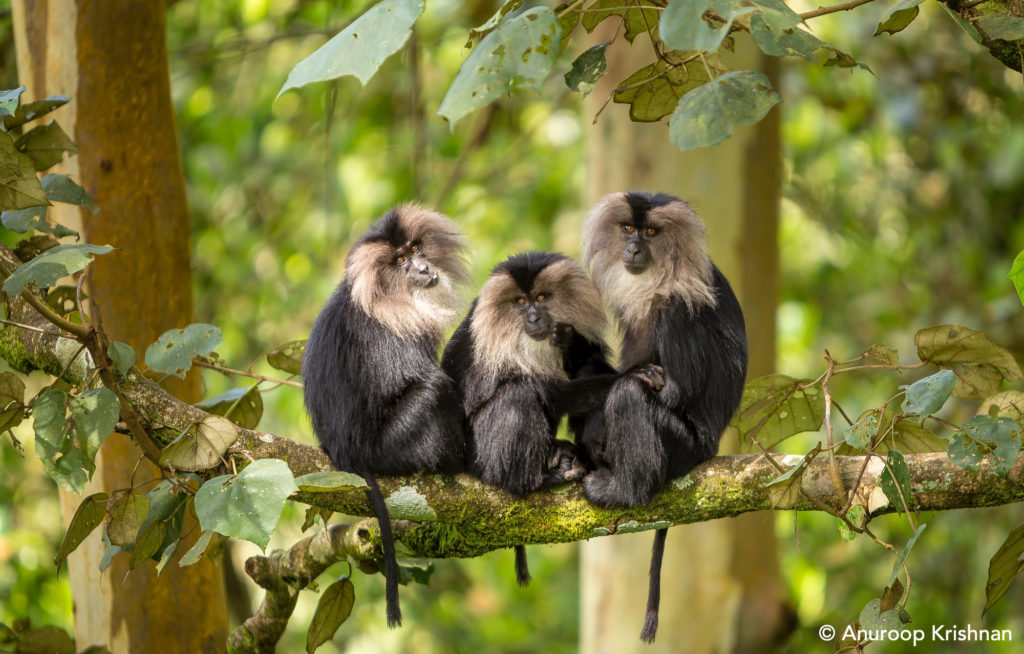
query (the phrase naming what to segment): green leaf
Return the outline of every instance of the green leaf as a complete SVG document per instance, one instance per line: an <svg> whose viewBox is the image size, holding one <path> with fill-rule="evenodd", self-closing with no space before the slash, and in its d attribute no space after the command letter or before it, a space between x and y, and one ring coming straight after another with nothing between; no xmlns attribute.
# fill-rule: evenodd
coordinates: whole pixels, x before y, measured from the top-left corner
<svg viewBox="0 0 1024 654"><path fill-rule="evenodd" d="M1006 477L1015 462L1021 446L1020 424L1007 417L994 418L988 415L976 415L961 425L962 431L955 432L947 451L951 460L958 465L972 470L976 469L985 455L991 455L993 469L999 474Z"/></svg>
<svg viewBox="0 0 1024 654"><path fill-rule="evenodd" d="M523 4L523 0L507 0L487 21L479 26L469 30L469 36L465 48L468 49L472 48L474 43L478 41L495 29L500 22L507 14L520 8ZM580 16L574 12L566 12L573 15Z"/></svg>
<svg viewBox="0 0 1024 654"><path fill-rule="evenodd" d="M109 508L110 520L107 526L106 531L111 544L121 547L135 543L140 527L145 520L149 510L149 502L148 497L127 492L114 500Z"/></svg>
<svg viewBox="0 0 1024 654"><path fill-rule="evenodd" d="M66 435L66 411L67 395L59 389L49 389L35 398L32 409L37 454L43 463L46 473L67 491L80 494L84 489L88 476L85 469L86 463L78 450L74 447L72 439Z"/></svg>
<svg viewBox="0 0 1024 654"><path fill-rule="evenodd" d="M908 540L904 547L898 555L894 563L892 573L886 585L891 586L898 576L907 557L917 541L919 537L927 525L922 522L917 528L914 534Z"/></svg>
<svg viewBox="0 0 1024 654"><path fill-rule="evenodd" d="M0 433L20 424L24 417L24 406L25 384L16 373L8 371L0 374Z"/></svg>
<svg viewBox="0 0 1024 654"><path fill-rule="evenodd" d="M22 86L15 89L0 91L0 116L9 116L14 114L18 107L20 96L27 88Z"/></svg>
<svg viewBox="0 0 1024 654"><path fill-rule="evenodd" d="M134 569L148 558L158 559L158 573L163 569L178 543L183 522L187 495L179 491L170 481L164 480L155 486L146 496L149 502L149 510L145 519L139 529L139 535L131 556L130 568Z"/></svg>
<svg viewBox="0 0 1024 654"><path fill-rule="evenodd" d="M859 619L862 628L868 630L880 630L884 631L895 630L899 631L903 628L903 623L899 616L899 609L893 609L886 611L880 611L881 599L875 598L870 601L864 608L860 614Z"/></svg>
<svg viewBox="0 0 1024 654"><path fill-rule="evenodd" d="M267 362L274 368L295 375L301 374L301 365L307 342L306 340L294 340L282 345L267 355Z"/></svg>
<svg viewBox="0 0 1024 654"><path fill-rule="evenodd" d="M352 490L368 487L366 481L360 476L350 472L334 471L308 473L296 478L295 482L300 490L304 492L328 492Z"/></svg>
<svg viewBox="0 0 1024 654"><path fill-rule="evenodd" d="M866 449L869 445L873 436L878 432L879 409L873 409L863 413L854 424L845 430L844 435L845 442L855 449Z"/></svg>
<svg viewBox="0 0 1024 654"><path fill-rule="evenodd" d="M134 570L161 550L167 531L167 525L162 521L154 521L145 526L140 528L129 562L129 569Z"/></svg>
<svg viewBox="0 0 1024 654"><path fill-rule="evenodd" d="M452 129L459 120L473 111L514 90L521 88L539 90L551 70L558 55L557 43L561 35L561 28L553 11L548 7L535 7L503 23L485 37L466 59L448 90L437 113L449 120Z"/></svg>
<svg viewBox="0 0 1024 654"><path fill-rule="evenodd" d="M136 363L136 354L134 349L126 343L117 341L112 341L108 347L107 352L113 362L116 369L122 374L127 374L128 370Z"/></svg>
<svg viewBox="0 0 1024 654"><path fill-rule="evenodd" d="M802 22L802 18L781 0L751 0L759 9L757 16L767 24L772 30L781 32L792 29Z"/></svg>
<svg viewBox="0 0 1024 654"><path fill-rule="evenodd" d="M605 74L607 67L605 52L609 44L601 43L590 48L574 60L571 70L564 75L566 84L571 90L583 93L583 97L589 95L594 89L598 80Z"/></svg>
<svg viewBox="0 0 1024 654"><path fill-rule="evenodd" d="M237 475L225 475L209 480L200 488L195 497L195 507L203 531L216 531L224 535L248 540L265 549L271 533L276 526L287 498L298 489L286 462L275 459L261 459L252 463Z"/></svg>
<svg viewBox="0 0 1024 654"><path fill-rule="evenodd" d="M991 342L983 332L969 329L960 325L951 324L926 328L916 333L915 338L920 359L954 370L961 381L954 390L954 395L963 395L980 399L992 391L992 376L997 372L1000 378L1012 382L1024 380L1019 366L1011 353Z"/></svg>
<svg viewBox="0 0 1024 654"><path fill-rule="evenodd" d="M72 398L70 404L71 416L75 426L77 446L87 464L87 469L90 474L95 471L95 458L99 448L107 437L112 433L119 418L120 402L113 392L105 388L92 389Z"/></svg>
<svg viewBox="0 0 1024 654"><path fill-rule="evenodd" d="M770 449L780 442L798 433L819 430L824 418L824 398L816 387L801 389L801 385L809 381L796 379L780 374L772 374L752 380L744 389L741 402L732 423L738 429L742 450L748 452L757 450L752 439L757 439L765 449Z"/></svg>
<svg viewBox="0 0 1024 654"><path fill-rule="evenodd" d="M1006 276L1012 281L1020 299L1024 304L1024 250L1015 257L1010 273Z"/></svg>
<svg viewBox="0 0 1024 654"><path fill-rule="evenodd" d="M46 199L81 206L89 209L94 213L99 210L87 192L67 175L63 174L47 174L40 181L42 187L46 192Z"/></svg>
<svg viewBox="0 0 1024 654"><path fill-rule="evenodd" d="M1012 530L990 561L986 586L986 603L983 611L983 615L1006 593L1014 579L1024 565L1024 523Z"/></svg>
<svg viewBox="0 0 1024 654"><path fill-rule="evenodd" d="M565 51L571 39L571 36L576 27L581 21L581 14L576 12L564 12L558 19L562 34L560 45L559 54Z"/></svg>
<svg viewBox="0 0 1024 654"><path fill-rule="evenodd" d="M810 61L815 61L814 53L817 49L828 46L824 42L808 32L794 27L787 30L780 30L772 29L761 14L757 14L752 17L750 31L754 41L765 54L772 56L798 56Z"/></svg>
<svg viewBox="0 0 1024 654"><path fill-rule="evenodd" d="M316 518L320 517L323 525L325 526L333 513L332 510L310 505L306 509L304 521L301 527L302 532L306 531L315 524Z"/></svg>
<svg viewBox="0 0 1024 654"><path fill-rule="evenodd" d="M70 98L66 96L55 95L44 99L23 104L18 107L16 112L12 115L3 116L3 128L7 131L26 123L50 112L69 102Z"/></svg>
<svg viewBox="0 0 1024 654"><path fill-rule="evenodd" d="M903 584L898 577L892 584L884 589L880 602L880 612L882 613L897 608L898 603L904 593L905 589Z"/></svg>
<svg viewBox="0 0 1024 654"><path fill-rule="evenodd" d="M59 569L68 556L80 545L103 520L106 510L108 495L101 492L86 496L79 505L64 536L54 560L55 564Z"/></svg>
<svg viewBox="0 0 1024 654"><path fill-rule="evenodd" d="M867 513L864 506L860 505L854 505L847 511L846 516L849 521L854 525L861 528L865 525ZM857 532L850 530L844 521L839 521L839 527L841 538L846 541L851 541L856 538Z"/></svg>
<svg viewBox="0 0 1024 654"><path fill-rule="evenodd" d="M984 400L978 410L979 415L985 414L994 418L1000 416L1009 418L1020 424L1024 424L1024 392L1015 390L1008 390L994 395Z"/></svg>
<svg viewBox="0 0 1024 654"><path fill-rule="evenodd" d="M680 100L669 123L671 141L680 151L711 146L729 137L735 128L753 124L761 120L775 104L781 102L781 98L774 92L768 79L763 73L756 71L738 71L725 74L690 91Z"/></svg>
<svg viewBox="0 0 1024 654"><path fill-rule="evenodd" d="M195 323L183 329L171 329L162 334L157 341L148 347L145 354L145 363L148 368L158 373L171 374L183 378L192 365L191 358L208 355L223 340L221 332L218 327L209 324Z"/></svg>
<svg viewBox="0 0 1024 654"><path fill-rule="evenodd" d="M345 622L351 613L354 603L354 586L347 577L342 577L324 591L319 601L307 633L306 644L306 653L311 654L321 645L331 640L339 627Z"/></svg>
<svg viewBox="0 0 1024 654"><path fill-rule="evenodd" d="M659 4L648 0L598 0L587 6L587 12L582 15L582 24L588 33L592 32L598 24L611 17L621 17L624 28L624 37L631 44L637 36L646 32L651 31L658 27L660 18Z"/></svg>
<svg viewBox="0 0 1024 654"><path fill-rule="evenodd" d="M908 510L913 499L911 484L910 472L903 455L900 451L894 449L889 451L887 459L887 466L883 471L881 477L881 487L891 506L901 513Z"/></svg>
<svg viewBox="0 0 1024 654"><path fill-rule="evenodd" d="M197 425L192 425L187 428L173 441L164 448L159 459L160 465L184 471L199 471L211 468L218 464L225 453L240 437L235 425L223 417L211 415L205 418Z"/></svg>
<svg viewBox="0 0 1024 654"><path fill-rule="evenodd" d="M737 0L672 0L664 10L659 27L659 33L663 42L672 49L687 51L702 50L711 52L717 50L728 33L736 19L747 14L757 11L756 7L742 4ZM708 11L721 19L712 21L704 18Z"/></svg>
<svg viewBox="0 0 1024 654"><path fill-rule="evenodd" d="M214 534L211 530L202 533L190 549L183 555L179 561L179 567L186 567L197 563L201 558L207 549Z"/></svg>
<svg viewBox="0 0 1024 654"><path fill-rule="evenodd" d="M45 206L38 206L25 209L3 211L0 215L0 220L6 228L18 233L22 233L33 229L40 232L53 234L57 238L68 236L79 236L78 232L69 229L60 224L50 224L45 218L47 210Z"/></svg>
<svg viewBox="0 0 1024 654"><path fill-rule="evenodd" d="M342 31L293 68L277 97L292 88L299 88L312 83L336 79L348 75L355 76L364 87L386 59L403 47L411 33L412 26L423 12L425 0L383 0L367 11Z"/></svg>
<svg viewBox="0 0 1024 654"><path fill-rule="evenodd" d="M820 442L797 464L765 485L772 508L793 506L797 501L800 495L802 478L810 461L820 453L821 447Z"/></svg>
<svg viewBox="0 0 1024 654"><path fill-rule="evenodd" d="M27 284L34 283L38 289L52 286L60 279L86 267L92 260L90 255L101 255L109 252L113 249L110 245L98 246L87 244L67 244L54 247L18 267L3 283L3 291L12 296L20 293Z"/></svg>
<svg viewBox="0 0 1024 654"><path fill-rule="evenodd" d="M874 35L876 36L884 32L894 34L906 28L917 16L919 12L919 6L924 0L902 0L889 8L878 24Z"/></svg>
<svg viewBox="0 0 1024 654"><path fill-rule="evenodd" d="M7 210L49 205L45 193L36 175L31 159L17 149L11 135L0 132L0 209Z"/></svg>
<svg viewBox="0 0 1024 654"><path fill-rule="evenodd" d="M901 386L900 389L906 389L906 395L902 407L902 411L907 414L920 416L920 424L923 424L925 418L939 411L945 403L957 382L957 378L953 371L946 369L922 379L908 386Z"/></svg>
<svg viewBox="0 0 1024 654"><path fill-rule="evenodd" d="M229 389L225 392L197 403L195 406L213 414L226 417L240 427L247 429L253 429L259 422L263 414L264 407L261 395L256 386Z"/></svg>
<svg viewBox="0 0 1024 654"><path fill-rule="evenodd" d="M104 552L99 565L99 569L101 573L105 572L111 565L115 556L122 551L121 547L113 545L110 541L107 534L104 530L101 534L101 539L105 546Z"/></svg>
<svg viewBox="0 0 1024 654"><path fill-rule="evenodd" d="M65 132L54 120L48 124L34 127L16 140L16 147L31 159L36 171L46 170L62 161L64 152L71 154L77 153L77 148Z"/></svg>
<svg viewBox="0 0 1024 654"><path fill-rule="evenodd" d="M709 81L707 70L701 61L697 60L682 64L685 53L670 52L666 54L667 61L680 60L678 65L671 65L661 59L638 70L620 83L612 99L617 103L630 103L630 119L635 122L654 122L673 112L679 101L687 92Z"/></svg>
<svg viewBox="0 0 1024 654"><path fill-rule="evenodd" d="M1024 18L998 13L982 15L975 21L975 25L991 39L1000 39L1008 41L1016 41L1024 39Z"/></svg>
<svg viewBox="0 0 1024 654"><path fill-rule="evenodd" d="M897 350L887 346L874 344L868 350L864 352L864 356L887 364L896 365L899 363L899 355Z"/></svg>

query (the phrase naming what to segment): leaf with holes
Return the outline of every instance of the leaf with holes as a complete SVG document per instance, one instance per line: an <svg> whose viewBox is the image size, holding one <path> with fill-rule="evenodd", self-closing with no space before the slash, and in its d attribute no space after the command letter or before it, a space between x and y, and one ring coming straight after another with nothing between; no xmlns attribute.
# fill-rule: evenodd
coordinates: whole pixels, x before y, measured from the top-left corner
<svg viewBox="0 0 1024 654"><path fill-rule="evenodd" d="M474 43L478 41L495 29L497 26L506 15L519 9L525 0L507 0L486 22L474 28L470 28L469 32L469 36L464 48L469 49L473 47ZM574 12L566 12L569 14L575 14L578 20L579 15Z"/></svg>
<svg viewBox="0 0 1024 654"><path fill-rule="evenodd" d="M307 632L306 645L306 654L311 654L321 645L331 640L339 627L348 619L354 605L354 586L347 577L343 577L326 588L321 596Z"/></svg>
<svg viewBox="0 0 1024 654"><path fill-rule="evenodd" d="M307 342L306 340L294 340L282 345L267 355L267 362L276 369L295 375L301 374L301 365Z"/></svg>
<svg viewBox="0 0 1024 654"><path fill-rule="evenodd" d="M614 17L620 17L623 25L625 38L631 44L638 35L658 29L661 11L659 7L664 5L648 0L597 0L587 7L587 11L582 16L582 23L586 31L590 33L604 20Z"/></svg>
<svg viewBox="0 0 1024 654"><path fill-rule="evenodd" d="M907 510L913 499L911 488L910 470L905 461L903 454L897 450L890 450L886 462L886 466L881 475L881 487L891 506L901 513Z"/></svg>
<svg viewBox="0 0 1024 654"><path fill-rule="evenodd" d="M216 466L227 451L239 438L238 430L232 422L220 416L210 415L197 425L193 425L186 429L173 441L164 448L159 459L160 465L184 471L202 471Z"/></svg>
<svg viewBox="0 0 1024 654"><path fill-rule="evenodd" d="M877 25L874 36L884 33L894 34L906 28L919 14L919 6L924 0L902 0L888 9Z"/></svg>
<svg viewBox="0 0 1024 654"><path fill-rule="evenodd" d="M810 380L799 380L780 374L772 374L752 380L744 389L740 406L732 422L739 432L741 448L745 452L758 451L753 439L757 440L764 448L769 449L786 439L798 433L817 430L821 427L824 417L824 398L816 387L800 388Z"/></svg>
<svg viewBox="0 0 1024 654"><path fill-rule="evenodd" d="M957 382L957 378L953 371L946 369L922 379L908 386L899 387L906 390L905 399L902 405L902 411L906 414L920 416L920 424L923 424L925 418L939 411L945 403Z"/></svg>
<svg viewBox="0 0 1024 654"><path fill-rule="evenodd" d="M57 238L68 236L79 236L78 232L69 229L59 223L51 224L45 219L47 209L46 206L37 206L24 209L3 211L0 215L0 221L6 228L18 233L24 233L30 230L35 230L39 232L52 234Z"/></svg>
<svg viewBox="0 0 1024 654"><path fill-rule="evenodd" d="M265 549L271 533L276 526L287 498L299 489L286 462L276 459L261 459L252 463L236 475L225 475L209 480L200 488L195 497L195 508L203 531L216 531L224 535L248 540Z"/></svg>
<svg viewBox="0 0 1024 654"><path fill-rule="evenodd" d="M385 60L399 50L409 38L412 27L424 10L424 0L385 0L375 5L291 70L277 97L292 88L299 88L312 83L331 80L349 75L356 77L364 87L375 74Z"/></svg>
<svg viewBox="0 0 1024 654"><path fill-rule="evenodd" d="M574 60L571 70L565 74L564 78L567 86L573 91L582 92L584 98L590 94L596 86L598 80L605 75L607 67L605 52L609 44L601 43L590 48Z"/></svg>
<svg viewBox="0 0 1024 654"><path fill-rule="evenodd" d="M998 550L990 560L986 588L986 603L983 611L983 615L1005 594L1021 569L1024 565L1024 523L1012 530Z"/></svg>
<svg viewBox="0 0 1024 654"><path fill-rule="evenodd" d="M234 388L215 396L200 401L195 406L209 412L229 419L241 428L252 429L258 424L263 414L264 407L261 395L256 386L242 388Z"/></svg>
<svg viewBox="0 0 1024 654"><path fill-rule="evenodd" d="M661 59L638 70L620 83L613 96L614 103L630 104L630 119L635 122L652 122L660 120L673 112L679 101L687 92L702 85L710 79L706 68L699 59L683 63L687 57L680 53L666 53L667 62Z"/></svg>
<svg viewBox="0 0 1024 654"><path fill-rule="evenodd" d="M448 120L452 129L461 118L516 89L525 88L539 91L552 68L559 53L557 45L561 36L561 27L553 11L548 7L534 7L501 24L478 44L464 62L442 101L437 113Z"/></svg>
<svg viewBox="0 0 1024 654"><path fill-rule="evenodd" d="M16 210L49 204L30 158L18 150L10 134L0 132L0 210Z"/></svg>
<svg viewBox="0 0 1024 654"><path fill-rule="evenodd" d="M891 586L898 576L909 553L916 543L919 537L927 525L922 522L917 528L914 534L910 537L905 545L898 555L894 563L892 573L886 585Z"/></svg>
<svg viewBox="0 0 1024 654"><path fill-rule="evenodd" d="M308 473L296 478L295 482L301 491L314 493L353 490L367 487L367 482L360 476L350 472L334 471Z"/></svg>
<svg viewBox="0 0 1024 654"><path fill-rule="evenodd" d="M18 295L28 283L34 283L37 288L47 288L53 285L60 279L84 268L91 263L93 255L104 255L113 249L110 245L98 246L87 244L66 244L54 247L18 267L3 283L3 291L9 295Z"/></svg>
<svg viewBox="0 0 1024 654"><path fill-rule="evenodd" d="M66 96L55 95L44 99L22 104L16 110L13 115L3 115L3 128L7 131L36 119L68 103L71 99Z"/></svg>
<svg viewBox="0 0 1024 654"><path fill-rule="evenodd" d="M662 13L659 29L660 37L665 44L675 50L690 51L702 50L712 52L717 50L729 32L736 19L756 11L758 7L742 4L735 0L672 0ZM706 19L705 15L715 15L715 20Z"/></svg>
<svg viewBox="0 0 1024 654"><path fill-rule="evenodd" d="M751 20L750 32L754 41L765 54L778 57L785 56L798 56L810 61L815 61L814 53L817 49L827 47L827 44L808 32L795 27L787 29L773 29L761 14L755 14Z"/></svg>
<svg viewBox="0 0 1024 654"><path fill-rule="evenodd" d="M68 436L66 416L67 395L59 389L50 389L37 396L33 402L32 411L37 455L43 463L47 474L60 486L67 491L80 494L89 478L86 469L86 463L79 450L75 448L73 439Z"/></svg>
<svg viewBox="0 0 1024 654"><path fill-rule="evenodd" d="M48 124L36 126L17 139L15 143L17 148L28 156L33 163L35 170L40 171L45 170L62 161L64 153L73 154L77 153L77 148L65 132L54 120Z"/></svg>
<svg viewBox="0 0 1024 654"><path fill-rule="evenodd" d="M55 564L59 569L69 554L73 552L92 532L103 520L106 510L108 495L102 492L90 495L83 499L79 505L64 536L54 560Z"/></svg>
<svg viewBox="0 0 1024 654"><path fill-rule="evenodd" d="M862 414L854 424L845 430L844 435L845 442L855 449L866 449L870 443L872 438L878 431L878 421L880 413L880 409L872 409Z"/></svg>
<svg viewBox="0 0 1024 654"><path fill-rule="evenodd" d="M984 400L978 410L978 415L988 415L994 418L1001 417L1009 418L1020 424L1024 424L1024 392L1015 390L1008 390L994 395Z"/></svg>
<svg viewBox="0 0 1024 654"><path fill-rule="evenodd" d="M962 431L955 432L947 451L951 460L962 467L975 470L985 455L990 455L993 469L1002 476L1006 477L1015 462L1021 446L1020 424L1007 417L994 418L988 415L976 415L961 425Z"/></svg>
<svg viewBox="0 0 1024 654"><path fill-rule="evenodd" d="M40 181L42 187L45 191L49 200L81 206L86 208L94 213L99 210L87 192L67 175L63 174L47 174Z"/></svg>
<svg viewBox="0 0 1024 654"><path fill-rule="evenodd" d="M747 70L727 73L688 92L679 102L669 122L670 140L680 151L711 146L728 138L736 128L753 124L761 120L782 99L774 91L767 77L762 72Z"/></svg>
<svg viewBox="0 0 1024 654"><path fill-rule="evenodd" d="M182 329L171 329L160 336L157 341L148 347L145 354L145 365L157 373L172 374L182 378L192 365L191 358L207 355L223 340L221 332L215 325L196 323Z"/></svg>
<svg viewBox="0 0 1024 654"><path fill-rule="evenodd" d="M122 374L126 374L131 367L135 365L136 359L135 349L126 343L116 341L112 341L108 347L107 352L113 362L116 369Z"/></svg>
<svg viewBox="0 0 1024 654"><path fill-rule="evenodd" d="M149 509L149 499L145 496L127 492L113 501L109 508L110 519L106 529L107 536L112 544L121 547L134 543L139 533L139 528L146 519Z"/></svg>

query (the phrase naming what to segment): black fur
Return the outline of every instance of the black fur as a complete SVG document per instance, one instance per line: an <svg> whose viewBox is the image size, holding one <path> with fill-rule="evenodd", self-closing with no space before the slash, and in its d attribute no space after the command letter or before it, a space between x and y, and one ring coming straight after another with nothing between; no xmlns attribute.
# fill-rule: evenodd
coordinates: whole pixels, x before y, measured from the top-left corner
<svg viewBox="0 0 1024 654"><path fill-rule="evenodd" d="M451 379L440 371L435 360L440 335L424 334L415 338L401 338L364 311L353 299L347 275L316 319L306 347L302 368L306 407L322 447L337 468L365 476L369 486L368 494L381 529L385 566L388 625L393 627L402 624L397 592L398 570L389 515L374 475L405 475L420 472L457 473L463 469L465 438L462 415ZM407 241L399 211L391 211L371 226L352 250L372 241L385 241L397 246Z"/></svg>
<svg viewBox="0 0 1024 654"><path fill-rule="evenodd" d="M635 506L646 504L669 480L686 474L702 462L716 455L722 434L741 400L746 372L748 350L743 315L737 298L720 270L711 263L715 305L697 303L691 308L683 298L673 298L651 309L649 321L624 329L622 359L630 371L649 363L662 366L665 385L657 391L635 375L624 374L610 390L603 409L588 416L580 443L586 457L598 468L583 479L584 493L591 501L602 506ZM641 639L652 643L656 635L660 597L660 570L667 530L657 531L652 549L647 610ZM665 194L626 193L624 199L631 211L633 223L639 232L647 226L646 215L651 209L679 201Z"/></svg>
<svg viewBox="0 0 1024 654"><path fill-rule="evenodd" d="M549 342L561 351L563 369L569 381L487 369L474 359L475 339L471 326L479 302L478 298L446 347L442 360L442 369L454 380L463 404L470 434L467 456L468 471L483 481L521 497L533 491L580 478L584 471L573 443L555 437L562 416L568 414L570 431L577 435L582 429L586 414L598 409L616 376L605 358L605 344L588 340L571 325L554 325ZM494 268L491 276L508 274L525 294L530 294L537 276L545 267L566 258L559 254L531 252L514 256ZM524 546L516 546L516 570L518 583L525 586L530 580Z"/></svg>

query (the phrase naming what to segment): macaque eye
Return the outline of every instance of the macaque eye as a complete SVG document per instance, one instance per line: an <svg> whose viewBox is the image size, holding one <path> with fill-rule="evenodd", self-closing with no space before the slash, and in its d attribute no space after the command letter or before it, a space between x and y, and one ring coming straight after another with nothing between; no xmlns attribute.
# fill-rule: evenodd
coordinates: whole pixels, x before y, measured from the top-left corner
<svg viewBox="0 0 1024 654"><path fill-rule="evenodd" d="M521 306L526 304L526 298L523 296L520 296L515 299L516 304L517 304Z"/></svg>
<svg viewBox="0 0 1024 654"><path fill-rule="evenodd" d="M658 229L654 227L648 227L646 230L646 234L649 236L654 236L658 233Z"/></svg>
<svg viewBox="0 0 1024 654"><path fill-rule="evenodd" d="M420 246L418 243L414 243L411 247L411 252L415 253L419 252L420 248Z"/></svg>
<svg viewBox="0 0 1024 654"><path fill-rule="evenodd" d="M399 266L401 266L405 264L407 260L407 258L403 255L399 255L395 260L395 264Z"/></svg>
<svg viewBox="0 0 1024 654"><path fill-rule="evenodd" d="M633 234L636 230L636 228L632 225L628 225L628 224L622 226L623 231L628 234Z"/></svg>
<svg viewBox="0 0 1024 654"><path fill-rule="evenodd" d="M539 302L544 302L547 298L546 294L541 293L543 294L538 294L535 299Z"/></svg>

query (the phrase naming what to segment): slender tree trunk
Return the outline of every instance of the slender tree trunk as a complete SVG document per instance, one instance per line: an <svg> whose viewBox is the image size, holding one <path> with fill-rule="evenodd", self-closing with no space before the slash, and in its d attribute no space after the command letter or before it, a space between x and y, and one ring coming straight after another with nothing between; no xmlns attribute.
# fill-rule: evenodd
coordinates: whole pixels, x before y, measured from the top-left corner
<svg viewBox="0 0 1024 654"><path fill-rule="evenodd" d="M762 375L774 369L775 311L778 293L777 230L781 167L778 108L756 126L739 130L728 140L712 148L682 153L670 143L666 124L638 124L628 121L628 106L609 104L593 127L589 121L612 91L614 83L650 61L652 55L639 38L631 49L620 40L608 50L608 74L588 100L587 204L607 193L620 190L664 191L688 200L706 221L712 257L730 280L743 304L751 347L750 376ZM792 616L779 570L772 515L760 513L671 529L668 536L662 576L661 619L657 641L643 652L679 652L683 642L687 654L770 651L791 628ZM646 577L652 534L644 533L593 540L582 545L581 651L588 654L638 651L647 590ZM774 63L741 48L729 63L736 69L756 68L773 74ZM736 436L727 432L720 451L736 452ZM608 40L610 33L595 40Z"/></svg>
<svg viewBox="0 0 1024 654"><path fill-rule="evenodd" d="M57 219L81 230L85 241L119 248L97 262L88 287L105 317L103 328L114 339L130 343L139 354L165 330L190 323L192 316L189 233L185 187L169 85L163 0L13 0L20 77L30 100L63 93L73 99L56 117L79 147L79 154L64 165L101 207L99 213L63 208ZM223 580L219 567L207 561L181 569L173 560L158 579L151 561L128 575L127 558L120 555L102 576L97 566L104 549L97 530L69 559L77 645L105 644L114 652L215 652L223 649L227 633ZM158 475L129 439L115 434L104 442L90 491L119 489ZM200 379L192 377L170 389L187 402L198 399ZM68 522L81 498L62 492L63 519Z"/></svg>

